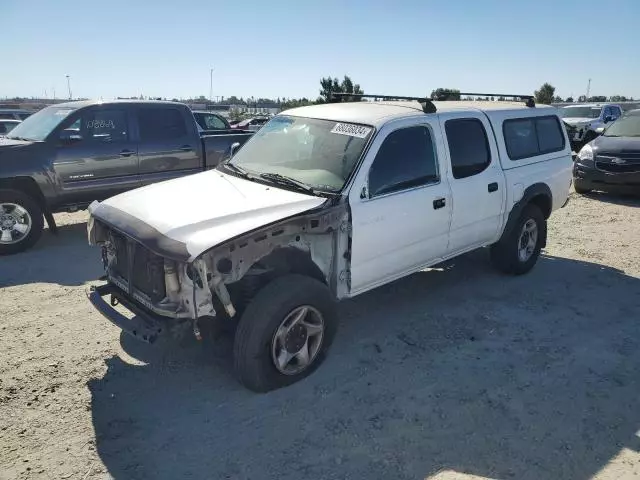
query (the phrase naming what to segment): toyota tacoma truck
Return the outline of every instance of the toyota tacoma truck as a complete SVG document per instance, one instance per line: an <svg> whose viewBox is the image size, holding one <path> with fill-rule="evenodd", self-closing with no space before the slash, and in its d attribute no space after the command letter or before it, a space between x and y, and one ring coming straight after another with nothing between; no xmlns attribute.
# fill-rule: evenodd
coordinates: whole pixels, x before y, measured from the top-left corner
<svg viewBox="0 0 640 480"><path fill-rule="evenodd" d="M207 172L130 191L89 207L88 243L101 247L106 283L96 285L87 293L94 308L122 330L145 342L190 331L199 339L203 322L237 322L234 341L234 370L240 382L253 391L264 392L298 381L316 369L324 359L338 327L336 301L350 298L475 249L488 246L495 267L509 274L524 274L534 266L547 240L547 220L554 210L566 205L572 176L572 159L567 135L555 108L508 102L435 102L421 97L418 102L345 102L295 108L275 116L230 159Z"/></svg>
<svg viewBox="0 0 640 480"><path fill-rule="evenodd" d="M119 193L148 184L199 172L214 167L247 140L253 132L233 130L200 131L191 110L184 104L170 102L129 101L93 101L70 102L48 107L28 117L0 140L0 255L20 252L34 245L42 233L45 218L52 232L56 231L53 213L86 208L93 200L102 200Z"/></svg>

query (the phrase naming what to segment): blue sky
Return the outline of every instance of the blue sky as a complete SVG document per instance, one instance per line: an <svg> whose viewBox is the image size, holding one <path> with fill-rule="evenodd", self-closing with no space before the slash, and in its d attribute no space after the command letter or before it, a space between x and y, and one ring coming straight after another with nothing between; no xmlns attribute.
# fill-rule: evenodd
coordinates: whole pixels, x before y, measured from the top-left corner
<svg viewBox="0 0 640 480"><path fill-rule="evenodd" d="M50 97L55 87L57 97L67 96L65 75L69 74L74 97L109 98L139 94L166 97L209 96L209 70L213 67L213 95L268 97L317 97L320 77L349 75L369 94L424 95L441 86L470 91L508 93L529 93L547 81L556 87L556 93L564 97L585 94L588 78L592 78L591 95L640 96L640 0L538 0L534 1L464 0L363 0L177 1L0 0L4 50L0 80L0 98L18 96L42 96L46 90Z"/></svg>

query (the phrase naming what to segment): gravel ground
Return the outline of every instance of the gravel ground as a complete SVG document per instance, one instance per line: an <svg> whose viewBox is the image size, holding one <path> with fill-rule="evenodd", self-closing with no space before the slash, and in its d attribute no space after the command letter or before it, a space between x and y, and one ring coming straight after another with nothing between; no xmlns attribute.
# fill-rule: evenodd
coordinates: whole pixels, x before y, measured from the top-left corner
<svg viewBox="0 0 640 480"><path fill-rule="evenodd" d="M131 340L93 311L85 297L86 286L101 274L98 251L85 245L85 212L56 216L62 226L58 237L46 233L36 249L0 261L0 478L85 479L105 478L318 479L620 479L640 476L640 201L609 196L572 196L571 203L551 218L548 248L531 274L513 279L493 272L484 251L474 252L440 268L416 274L341 305L341 327L327 362L310 378L289 388L263 395L254 395L237 385L230 374L230 339L228 335L149 346Z"/></svg>

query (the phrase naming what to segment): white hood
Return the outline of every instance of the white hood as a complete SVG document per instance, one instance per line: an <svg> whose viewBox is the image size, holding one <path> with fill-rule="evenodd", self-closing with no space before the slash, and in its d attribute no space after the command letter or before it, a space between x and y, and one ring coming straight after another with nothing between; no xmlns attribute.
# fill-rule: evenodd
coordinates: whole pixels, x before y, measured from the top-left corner
<svg viewBox="0 0 640 480"><path fill-rule="evenodd" d="M246 180L214 170L147 186L112 197L100 203L121 211L143 222L168 238L184 244L192 260L205 251L236 236L268 224L320 206L325 202L325 198L290 191ZM100 217L98 206L92 209Z"/></svg>

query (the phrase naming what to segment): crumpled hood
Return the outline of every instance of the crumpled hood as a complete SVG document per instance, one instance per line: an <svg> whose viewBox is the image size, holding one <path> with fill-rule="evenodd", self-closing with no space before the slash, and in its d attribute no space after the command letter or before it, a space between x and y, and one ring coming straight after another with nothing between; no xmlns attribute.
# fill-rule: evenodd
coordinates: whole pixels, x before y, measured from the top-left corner
<svg viewBox="0 0 640 480"><path fill-rule="evenodd" d="M127 227L126 233L135 237L157 252L164 245L172 245L188 252L188 259L192 260L205 251L230 239L260 227L318 207L325 202L325 198L290 191L246 180L214 170L147 186L112 197L100 203L95 202L89 208L91 215L118 228Z"/></svg>
<svg viewBox="0 0 640 480"><path fill-rule="evenodd" d="M598 119L583 117L585 118L579 117L571 117L567 118L563 118L562 120L568 124L572 126L581 126L589 124L598 120Z"/></svg>

